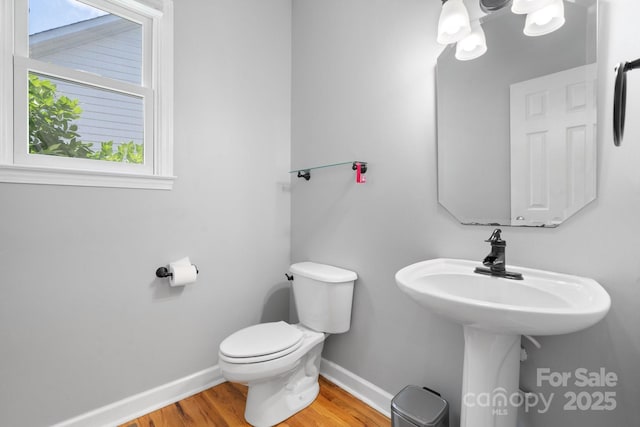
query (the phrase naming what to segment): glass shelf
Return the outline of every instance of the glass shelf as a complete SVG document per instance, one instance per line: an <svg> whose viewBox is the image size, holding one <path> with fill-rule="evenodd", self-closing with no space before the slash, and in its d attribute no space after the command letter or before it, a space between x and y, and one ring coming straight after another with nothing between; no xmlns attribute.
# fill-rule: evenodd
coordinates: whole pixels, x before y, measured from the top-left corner
<svg viewBox="0 0 640 427"><path fill-rule="evenodd" d="M311 170L334 167L339 166L347 165L351 165L353 170L357 171L357 183L363 183L366 181L363 176L367 170L367 162L359 161L347 161L345 162L341 162L311 167L296 169L289 171L289 173L297 173L297 178L303 178L308 181L311 176Z"/></svg>
<svg viewBox="0 0 640 427"><path fill-rule="evenodd" d="M357 161L349 161L345 162L342 162L329 164L305 168L297 169L289 171L289 173L293 173L309 171L316 169L320 169L344 165L350 164L348 165L353 165ZM357 163L366 164L366 162L359 162Z"/></svg>

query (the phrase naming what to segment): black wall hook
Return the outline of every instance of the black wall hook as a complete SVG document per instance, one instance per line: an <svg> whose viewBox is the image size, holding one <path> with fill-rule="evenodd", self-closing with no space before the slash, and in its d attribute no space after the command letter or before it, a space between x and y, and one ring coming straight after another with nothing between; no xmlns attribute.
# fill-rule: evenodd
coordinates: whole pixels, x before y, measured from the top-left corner
<svg viewBox="0 0 640 427"><path fill-rule="evenodd" d="M614 94L613 130L614 136L614 146L620 146L623 138L625 124L626 106L626 86L627 72L635 69L640 68L640 59L629 62L621 62L616 68L616 74Z"/></svg>

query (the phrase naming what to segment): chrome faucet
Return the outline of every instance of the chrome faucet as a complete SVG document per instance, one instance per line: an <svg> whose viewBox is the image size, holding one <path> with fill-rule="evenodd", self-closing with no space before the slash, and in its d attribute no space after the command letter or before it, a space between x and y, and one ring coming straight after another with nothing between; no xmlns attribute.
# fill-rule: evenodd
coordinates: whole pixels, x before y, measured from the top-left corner
<svg viewBox="0 0 640 427"><path fill-rule="evenodd" d="M523 278L522 274L508 271L506 269L505 253L506 247L506 241L501 238L502 229L495 229L489 238L485 241L491 244L491 252L483 259L483 265L489 268L477 267L474 271L476 273L500 277L518 280L522 280Z"/></svg>

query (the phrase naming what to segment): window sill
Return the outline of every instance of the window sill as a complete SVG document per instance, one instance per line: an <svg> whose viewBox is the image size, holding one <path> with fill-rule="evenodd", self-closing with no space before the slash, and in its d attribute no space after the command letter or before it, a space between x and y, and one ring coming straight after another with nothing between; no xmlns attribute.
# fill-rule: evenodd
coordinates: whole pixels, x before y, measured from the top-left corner
<svg viewBox="0 0 640 427"><path fill-rule="evenodd" d="M143 175L81 170L47 168L42 167L7 165L0 165L0 183L13 183L59 185L74 186L97 187L126 188L163 190L171 190L176 176Z"/></svg>

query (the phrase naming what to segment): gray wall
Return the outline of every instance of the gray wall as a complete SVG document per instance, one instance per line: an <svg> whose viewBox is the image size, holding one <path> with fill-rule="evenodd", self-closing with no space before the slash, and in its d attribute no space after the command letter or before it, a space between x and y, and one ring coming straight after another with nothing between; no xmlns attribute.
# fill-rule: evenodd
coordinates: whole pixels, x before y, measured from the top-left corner
<svg viewBox="0 0 640 427"><path fill-rule="evenodd" d="M0 267L2 273L0 307L0 425L41 426L57 422L214 365L220 341L230 333L250 323L281 318L287 310L287 289L280 279L289 262L309 259L354 269L358 272L351 332L329 337L324 356L393 393L410 383L427 384L442 391L452 405L455 426L460 397L463 340L461 328L425 311L399 292L392 277L400 267L431 257L481 258L490 227L461 227L436 201L434 65L441 48L434 42L439 2L419 0L294 0L292 51L289 0L177 0L176 9L176 185L172 192L1 184ZM640 271L637 246L640 205L640 125L629 119L623 148L611 145L612 70L615 63L636 58L638 4L631 0L603 1L599 92L601 118L599 199L557 229L506 229L510 263L594 277L602 283L614 299L612 310L603 322L579 334L541 338L544 349L530 352L530 360L523 365L522 384L535 390L535 368L544 366L558 371L604 367L619 374L618 407L613 413L564 413L557 399L553 414L529 416L533 426L637 425L640 390ZM367 185L356 185L349 167L315 171L311 182L293 182L291 258L289 254L289 197L287 192L290 128L292 167L355 159L371 162ZM184 255L190 255L202 270L197 285L174 291L152 276L156 267ZM630 74L628 116L640 115L640 84Z"/></svg>
<svg viewBox="0 0 640 427"><path fill-rule="evenodd" d="M324 356L394 394L409 383L427 385L440 390L452 406L453 426L457 425L459 413L463 346L462 328L424 310L397 289L393 275L400 268L416 261L438 257L479 259L487 253L486 239L492 228L461 226L436 201L435 61L442 48L434 42L440 2L419 0L294 0L293 7L292 167L301 167L343 160L361 160L371 162L366 185L356 185L351 169L325 169L315 172L311 181L296 180L292 187L292 261L312 260L354 269L359 275L355 290L352 329L347 333L329 337ZM614 63L637 58L639 4L633 0L601 1L599 112L599 198L557 229L506 229L503 235L508 242L508 263L593 277L609 291L614 305L605 320L583 332L557 337L540 337L543 349L530 351L530 360L522 365L522 385L544 393L557 392L550 414L528 414L532 426L594 427L606 425L629 426L638 424L640 387L640 252L638 248L640 200L640 125L629 118L624 147L614 148L610 137ZM593 370L603 367L618 374L617 409L611 412L563 412L564 392L581 389L539 389L534 382L538 366L561 372L583 367ZM640 75L629 75L628 118L640 115Z"/></svg>
<svg viewBox="0 0 640 427"><path fill-rule="evenodd" d="M175 172L178 177L173 191L159 191L0 184L1 215L0 228L0 426L41 426L50 425L215 365L219 342L230 333L255 322L285 318L288 312L288 293L282 280L289 263L290 196L287 191L290 145L291 4L289 0L192 0L175 2ZM201 270L197 284L183 289L169 289L166 280L154 279L155 268L188 254Z"/></svg>

